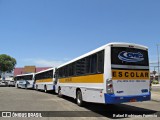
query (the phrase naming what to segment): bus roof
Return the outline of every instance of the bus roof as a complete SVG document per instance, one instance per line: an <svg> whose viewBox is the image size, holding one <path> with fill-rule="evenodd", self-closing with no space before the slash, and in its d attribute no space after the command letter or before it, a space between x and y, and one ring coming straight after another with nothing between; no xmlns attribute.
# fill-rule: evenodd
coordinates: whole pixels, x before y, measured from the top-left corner
<svg viewBox="0 0 160 120"><path fill-rule="evenodd" d="M64 66L74 62L80 59L88 56L100 51L105 49L107 46L112 46L110 45L122 47L133 46L136 48L142 49L146 49L144 50L148 49L148 47L141 45L132 43L118 42L111 42L113 43L109 43L98 48L89 52L74 59L59 66L56 68L60 68Z"/></svg>
<svg viewBox="0 0 160 120"><path fill-rule="evenodd" d="M112 45L125 46L129 46L127 45L133 46L137 48L144 49L148 49L148 47L143 45L132 43L118 42L114 42L110 43L104 46Z"/></svg>
<svg viewBox="0 0 160 120"><path fill-rule="evenodd" d="M36 73L34 74L37 74L42 73L48 71L56 69L54 68L48 68L50 69L43 70Z"/></svg>

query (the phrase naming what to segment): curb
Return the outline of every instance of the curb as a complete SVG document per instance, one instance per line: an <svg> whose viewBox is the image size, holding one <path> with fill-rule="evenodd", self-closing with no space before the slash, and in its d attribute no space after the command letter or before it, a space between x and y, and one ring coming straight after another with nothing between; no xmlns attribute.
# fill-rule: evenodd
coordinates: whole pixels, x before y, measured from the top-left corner
<svg viewBox="0 0 160 120"><path fill-rule="evenodd" d="M160 102L160 100L151 99L151 101L158 102Z"/></svg>
<svg viewBox="0 0 160 120"><path fill-rule="evenodd" d="M151 101L153 101L160 102L160 98L159 100L160 97L160 94L158 93L157 95L157 92L151 92ZM157 98L159 99L156 99Z"/></svg>
<svg viewBox="0 0 160 120"><path fill-rule="evenodd" d="M152 84L153 88L155 86L159 86L160 88L160 84Z"/></svg>

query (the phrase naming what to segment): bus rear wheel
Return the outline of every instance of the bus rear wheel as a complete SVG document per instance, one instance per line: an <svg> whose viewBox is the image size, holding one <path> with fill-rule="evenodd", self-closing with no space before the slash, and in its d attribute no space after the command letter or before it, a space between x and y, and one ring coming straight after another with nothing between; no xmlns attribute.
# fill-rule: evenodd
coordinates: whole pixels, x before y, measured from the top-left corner
<svg viewBox="0 0 160 120"><path fill-rule="evenodd" d="M59 86L58 91L58 97L62 98L60 97L62 97L61 88Z"/></svg>
<svg viewBox="0 0 160 120"><path fill-rule="evenodd" d="M45 84L44 88L44 92L47 93L47 86Z"/></svg>
<svg viewBox="0 0 160 120"><path fill-rule="evenodd" d="M25 84L25 89L27 89L27 84Z"/></svg>
<svg viewBox="0 0 160 120"><path fill-rule="evenodd" d="M38 92L38 85L36 85L36 89Z"/></svg>
<svg viewBox="0 0 160 120"><path fill-rule="evenodd" d="M82 92L79 90L78 90L76 95L76 99L78 106L83 106L84 104L84 102L82 98Z"/></svg>

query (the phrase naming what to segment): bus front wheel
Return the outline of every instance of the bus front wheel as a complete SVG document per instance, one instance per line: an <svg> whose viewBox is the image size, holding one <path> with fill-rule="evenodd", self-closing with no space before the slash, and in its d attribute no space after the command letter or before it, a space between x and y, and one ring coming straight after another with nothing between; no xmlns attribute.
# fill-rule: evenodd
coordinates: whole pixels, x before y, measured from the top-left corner
<svg viewBox="0 0 160 120"><path fill-rule="evenodd" d="M79 90L78 90L76 95L76 99L78 106L83 106L84 104L84 102L82 98L82 92Z"/></svg>

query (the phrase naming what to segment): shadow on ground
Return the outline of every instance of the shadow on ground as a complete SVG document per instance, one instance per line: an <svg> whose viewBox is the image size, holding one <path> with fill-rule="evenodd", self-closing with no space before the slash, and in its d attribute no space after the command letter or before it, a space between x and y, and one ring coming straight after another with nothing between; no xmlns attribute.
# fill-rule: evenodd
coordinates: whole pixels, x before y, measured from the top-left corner
<svg viewBox="0 0 160 120"><path fill-rule="evenodd" d="M90 111L79 111L76 113L75 111L73 116L84 117L105 117L115 119L127 118L134 117L144 117L156 114L156 115L160 116L160 114L156 111L148 109L137 107L129 105L123 104L113 104L115 105L107 104L109 105L104 104L88 103L86 102L83 107L89 110ZM75 100L72 98L65 96L63 96L63 100L64 99L71 102L76 104Z"/></svg>

